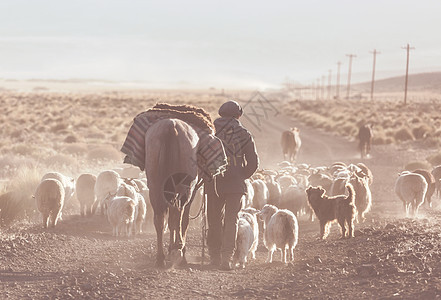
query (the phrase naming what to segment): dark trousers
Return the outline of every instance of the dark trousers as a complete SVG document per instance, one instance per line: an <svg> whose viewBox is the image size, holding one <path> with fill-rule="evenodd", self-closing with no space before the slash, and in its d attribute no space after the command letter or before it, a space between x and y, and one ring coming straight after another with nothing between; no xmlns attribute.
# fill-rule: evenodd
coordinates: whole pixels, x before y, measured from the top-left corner
<svg viewBox="0 0 441 300"><path fill-rule="evenodd" d="M242 206L242 193L224 194L217 196L213 193L207 193L207 214L208 226L207 243L211 260L212 259L218 259L222 257L222 261L227 261L231 260L236 246L236 240L238 224L238 214Z"/></svg>

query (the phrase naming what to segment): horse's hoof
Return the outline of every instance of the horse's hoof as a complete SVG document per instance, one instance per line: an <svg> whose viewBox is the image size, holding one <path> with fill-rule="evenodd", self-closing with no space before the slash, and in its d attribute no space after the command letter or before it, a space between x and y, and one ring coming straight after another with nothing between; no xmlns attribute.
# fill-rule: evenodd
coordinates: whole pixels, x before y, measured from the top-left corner
<svg viewBox="0 0 441 300"><path fill-rule="evenodd" d="M157 260L155 266L158 268L164 268L166 267L165 260Z"/></svg>
<svg viewBox="0 0 441 300"><path fill-rule="evenodd" d="M183 254L182 249L173 249L170 253L170 259L172 263L172 266L175 267L180 266L184 258Z"/></svg>

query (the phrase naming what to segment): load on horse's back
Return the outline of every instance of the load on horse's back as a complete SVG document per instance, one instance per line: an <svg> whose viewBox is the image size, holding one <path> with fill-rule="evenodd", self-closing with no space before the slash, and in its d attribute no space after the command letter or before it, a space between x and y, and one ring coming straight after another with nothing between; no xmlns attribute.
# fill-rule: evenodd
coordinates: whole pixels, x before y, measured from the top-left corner
<svg viewBox="0 0 441 300"><path fill-rule="evenodd" d="M168 223L170 234L169 254L173 265L181 265L186 263L185 256L185 243L189 220L190 207L198 180L202 178L210 178L222 172L226 164L225 154L221 143L214 135L213 126L207 112L193 106L174 106L166 104L159 104L136 117L121 150L127 154L126 161L136 165L146 172L150 199L154 212L154 223L157 235L157 255L156 262L157 266L165 266L165 256L163 248L163 236L165 216L168 212Z"/></svg>

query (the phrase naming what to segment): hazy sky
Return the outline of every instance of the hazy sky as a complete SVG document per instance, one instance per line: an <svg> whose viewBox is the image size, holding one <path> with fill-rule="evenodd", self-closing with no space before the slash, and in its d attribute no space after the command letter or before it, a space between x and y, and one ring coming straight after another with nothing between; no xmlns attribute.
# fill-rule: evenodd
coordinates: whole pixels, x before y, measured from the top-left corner
<svg viewBox="0 0 441 300"><path fill-rule="evenodd" d="M408 43L417 48L410 53L410 72L441 71L441 0L413 0L363 0L253 1L249 0L221 1L180 1L42 0L0 0L0 77L21 79L36 78L66 79L71 78L87 78L126 81L145 81L157 86L183 84L204 87L239 87L264 88L280 84L288 78L308 84L332 70L335 79L338 60L342 61L342 81L346 80L348 64L347 53L357 54L353 64L354 81L369 81L372 68L372 56L369 52L375 48L382 52L377 58L377 78L403 74L405 70L406 51L400 48Z"/></svg>

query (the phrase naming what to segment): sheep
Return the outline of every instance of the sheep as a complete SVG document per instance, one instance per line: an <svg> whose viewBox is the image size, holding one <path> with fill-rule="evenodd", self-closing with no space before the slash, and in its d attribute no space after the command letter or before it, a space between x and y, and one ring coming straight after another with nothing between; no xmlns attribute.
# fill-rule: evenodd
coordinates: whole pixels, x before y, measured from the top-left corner
<svg viewBox="0 0 441 300"><path fill-rule="evenodd" d="M405 171L400 173L395 183L395 192L402 202L405 210L406 216L409 216L409 212L412 217L414 217L418 214L418 209L424 201L428 185L424 177L420 174L412 173L408 171Z"/></svg>
<svg viewBox="0 0 441 300"><path fill-rule="evenodd" d="M246 192L242 198L242 208L250 207L252 205L254 196L254 189L252 184L250 180L246 178L245 182L246 188Z"/></svg>
<svg viewBox="0 0 441 300"><path fill-rule="evenodd" d="M281 250L281 259L286 265L287 261L287 251L288 253L290 262L294 260L294 248L296 247L298 240L298 224L297 219L291 211L283 209L279 209L275 206L266 204L258 214L258 216L264 223L264 244L268 251L267 263L271 263L273 254L276 248Z"/></svg>
<svg viewBox="0 0 441 300"><path fill-rule="evenodd" d="M237 236L236 241L236 250L234 254L234 265L239 264L243 269L247 261L247 257L250 252L253 260L255 257L255 252L258 246L259 233L259 229L257 219L255 215L258 211L252 208L248 208L243 210L239 212L239 216Z"/></svg>
<svg viewBox="0 0 441 300"><path fill-rule="evenodd" d="M371 185L372 185L373 181L373 175L370 169L363 163L357 163L356 165L359 167L368 179L368 184Z"/></svg>
<svg viewBox="0 0 441 300"><path fill-rule="evenodd" d="M326 191L328 193L330 193L333 181L330 176L327 175L323 173L312 173L308 178L309 184L313 186L319 186L323 187Z"/></svg>
<svg viewBox="0 0 441 300"><path fill-rule="evenodd" d="M355 193L355 205L358 213L357 218L358 223L366 221L365 214L370 211L372 204L372 197L371 192L369 186L369 177L360 177L358 173L354 173L349 182L351 183L354 189ZM360 173L363 174L365 173Z"/></svg>
<svg viewBox="0 0 441 300"><path fill-rule="evenodd" d="M49 226L49 222L52 227L55 227L62 213L62 209L64 205L65 195L65 189L61 182L55 179L49 178L41 181L36 190L34 198L36 199L36 203L38 209L42 215L43 223L43 227L46 228Z"/></svg>
<svg viewBox="0 0 441 300"><path fill-rule="evenodd" d="M48 172L42 177L41 181L45 180L46 179L55 179L59 181L62 184L65 191L65 197L64 201L67 203L73 195L75 191L75 180L72 178L64 175L58 172Z"/></svg>
<svg viewBox="0 0 441 300"><path fill-rule="evenodd" d="M101 214L104 214L105 210L104 204L106 198L115 196L122 182L120 175L116 172L112 170L107 170L101 172L97 177L95 185L94 190L96 197L96 201L93 207L93 213L95 213L96 208L99 203L101 210Z"/></svg>
<svg viewBox="0 0 441 300"><path fill-rule="evenodd" d="M436 190L437 192L437 196L440 197L441 193L441 165L438 165L433 168L431 172L435 179Z"/></svg>
<svg viewBox="0 0 441 300"><path fill-rule="evenodd" d="M296 180L293 176L289 175L282 175L282 176L277 179L277 180L280 185L282 192L283 193L289 186L297 184L297 182Z"/></svg>
<svg viewBox="0 0 441 300"><path fill-rule="evenodd" d="M435 191L436 187L436 182L435 178L432 174L432 173L426 170L422 169L419 169L412 171L412 173L416 173L422 175L425 179L428 184L427 193L426 191L425 202L429 205L427 206L432 207L432 202L431 198L433 195Z"/></svg>
<svg viewBox="0 0 441 300"><path fill-rule="evenodd" d="M334 162L329 168L330 175L331 174L333 174L337 172L342 170L346 170L347 169L347 165L345 163L341 162Z"/></svg>
<svg viewBox="0 0 441 300"><path fill-rule="evenodd" d="M97 177L94 174L84 173L79 176L76 182L76 197L79 202L80 206L80 216L84 216L86 213L89 217L93 212L92 208L95 202L96 198L94 191L94 189Z"/></svg>
<svg viewBox="0 0 441 300"><path fill-rule="evenodd" d="M276 181L275 180L275 176L273 175L265 175L265 180L268 190L269 194L268 203L276 206L280 204L279 203L281 199L281 193L282 195L280 184Z"/></svg>
<svg viewBox="0 0 441 300"><path fill-rule="evenodd" d="M146 214L146 203L144 198L140 193L136 192L135 197L135 202L136 206L135 211L135 219L133 223L134 227L134 234L141 234L142 232L142 226L145 220Z"/></svg>
<svg viewBox="0 0 441 300"><path fill-rule="evenodd" d="M287 209L294 213L298 217L300 216L301 212L305 210L307 203L307 199L305 191L305 188L299 185L292 185L288 187L282 195L282 200L281 200L278 208Z"/></svg>
<svg viewBox="0 0 441 300"><path fill-rule="evenodd" d="M269 192L267 187L264 181L260 179L259 179L252 181L252 185L254 190L254 196L252 201L253 205L253 207L259 210L266 204L267 204L269 197Z"/></svg>
<svg viewBox="0 0 441 300"><path fill-rule="evenodd" d="M122 235L131 236L131 231L132 225L135 219L135 215L136 205L135 200L128 197L122 196L124 197L117 197L113 198L110 202L107 210L107 214L108 220L112 227L112 232L113 236L117 236Z"/></svg>
<svg viewBox="0 0 441 300"><path fill-rule="evenodd" d="M112 170L116 171L119 174L121 178L133 178L131 179L137 178L137 179L141 178L142 174L141 170L137 167L132 165L126 165L121 168L116 168Z"/></svg>
<svg viewBox="0 0 441 300"><path fill-rule="evenodd" d="M339 177L335 179L334 179L330 189L329 195L331 196L344 195L346 191L346 184L348 183L349 179L349 177Z"/></svg>

